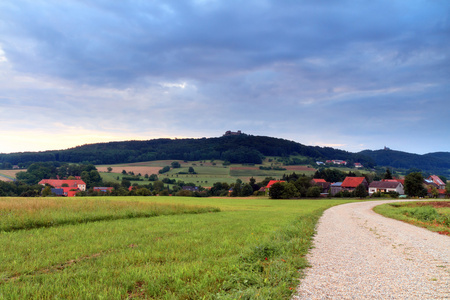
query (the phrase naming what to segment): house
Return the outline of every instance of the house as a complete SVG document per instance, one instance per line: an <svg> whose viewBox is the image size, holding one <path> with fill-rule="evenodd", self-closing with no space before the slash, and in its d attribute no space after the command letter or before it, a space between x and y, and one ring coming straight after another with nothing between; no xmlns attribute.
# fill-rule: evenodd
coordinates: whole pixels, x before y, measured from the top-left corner
<svg viewBox="0 0 450 300"><path fill-rule="evenodd" d="M81 191L85 191L86 189L86 184L83 180L79 179L70 180L50 179L43 179L37 184L44 185L49 185L54 187L55 188L64 187L62 186L73 188L75 188Z"/></svg>
<svg viewBox="0 0 450 300"><path fill-rule="evenodd" d="M445 198L447 197L447 193L446 189L438 189L432 190L434 189L429 187L427 190L427 196L433 198Z"/></svg>
<svg viewBox="0 0 450 300"><path fill-rule="evenodd" d="M193 186L184 186L183 185L182 190L187 191L193 192L197 192L199 191L199 187Z"/></svg>
<svg viewBox="0 0 450 300"><path fill-rule="evenodd" d="M397 181L391 180L387 180L389 181L376 181L372 182L369 186L369 195L371 195L374 193L380 192L383 193L396 192L401 195L404 194L404 189L403 184Z"/></svg>
<svg viewBox="0 0 450 300"><path fill-rule="evenodd" d="M347 162L342 160L332 160L333 165L334 164L341 165L347 165Z"/></svg>
<svg viewBox="0 0 450 300"><path fill-rule="evenodd" d="M364 166L360 163L354 163L354 167L357 168L361 168Z"/></svg>
<svg viewBox="0 0 450 300"><path fill-rule="evenodd" d="M346 190L350 192L354 191L358 185L363 184L367 190L369 185L365 177L346 177L342 183L341 188L343 189L341 190Z"/></svg>
<svg viewBox="0 0 450 300"><path fill-rule="evenodd" d="M44 179L37 183L44 186L47 185L53 187L52 192L58 195L62 196L71 197L75 196L77 192L82 191L86 191L86 184L83 180L79 179L70 180L50 179Z"/></svg>
<svg viewBox="0 0 450 300"><path fill-rule="evenodd" d="M328 182L324 179L313 178L311 181L311 184L314 185L320 186L322 189L322 193L327 193L329 191L331 183Z"/></svg>
<svg viewBox="0 0 450 300"><path fill-rule="evenodd" d="M93 187L93 191L95 192L108 193L112 192L114 188L112 187Z"/></svg>
<svg viewBox="0 0 450 300"><path fill-rule="evenodd" d="M332 183L330 187L330 192L332 196L333 196L341 191L342 189L341 184L342 186L342 182L334 182L336 183Z"/></svg>
<svg viewBox="0 0 450 300"><path fill-rule="evenodd" d="M446 183L444 183L442 179L439 177L435 175L430 175L429 177L425 179L425 183L428 184L434 184L437 188L438 189L445 189L446 187Z"/></svg>

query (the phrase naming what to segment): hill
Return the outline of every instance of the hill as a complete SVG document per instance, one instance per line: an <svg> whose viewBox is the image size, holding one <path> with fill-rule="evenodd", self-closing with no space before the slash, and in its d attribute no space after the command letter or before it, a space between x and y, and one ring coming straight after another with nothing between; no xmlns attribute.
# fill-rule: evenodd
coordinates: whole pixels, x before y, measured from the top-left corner
<svg viewBox="0 0 450 300"><path fill-rule="evenodd" d="M131 141L90 144L64 150L5 154L0 154L0 163L8 162L14 165L40 161L50 161L71 162L75 163L88 162L95 164L112 164L171 159L176 160L189 160L187 161L218 159L228 161L232 163L261 163L263 156L276 156L287 157L293 155L308 157L311 161L318 160L335 159L346 160L350 162L359 162L366 166L374 166L374 161L366 156L328 147L308 146L292 141L278 138L242 134L233 136L225 136L214 138L186 139L158 139L143 141Z"/></svg>
<svg viewBox="0 0 450 300"><path fill-rule="evenodd" d="M382 166L405 169L417 169L446 176L450 175L450 152L442 152L430 153L422 155L387 149L385 150L365 150L358 153L362 155L370 157L375 161L378 166Z"/></svg>

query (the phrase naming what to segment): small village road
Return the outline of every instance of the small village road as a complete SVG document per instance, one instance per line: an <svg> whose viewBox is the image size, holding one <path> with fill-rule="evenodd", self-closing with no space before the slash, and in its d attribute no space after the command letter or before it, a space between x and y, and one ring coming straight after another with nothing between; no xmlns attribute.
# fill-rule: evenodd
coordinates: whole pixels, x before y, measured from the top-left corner
<svg viewBox="0 0 450 300"><path fill-rule="evenodd" d="M308 260L312 266L306 270L306 277L302 279L296 294L292 299L450 299L450 237L442 235L395 220L383 217L373 212L372 208L380 204L390 202L399 202L395 201L378 201L351 203L333 207L325 211L319 222L314 240L314 247L308 255Z"/></svg>

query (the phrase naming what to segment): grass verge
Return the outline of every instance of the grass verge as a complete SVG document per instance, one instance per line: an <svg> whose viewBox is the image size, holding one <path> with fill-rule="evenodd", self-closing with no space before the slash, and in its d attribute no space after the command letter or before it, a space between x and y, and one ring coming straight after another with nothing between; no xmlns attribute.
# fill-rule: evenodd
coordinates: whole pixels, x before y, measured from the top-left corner
<svg viewBox="0 0 450 300"><path fill-rule="evenodd" d="M450 201L425 201L419 202L404 202L383 204L374 208L374 211L384 216L406 222L410 224L418 226L446 235L450 235Z"/></svg>

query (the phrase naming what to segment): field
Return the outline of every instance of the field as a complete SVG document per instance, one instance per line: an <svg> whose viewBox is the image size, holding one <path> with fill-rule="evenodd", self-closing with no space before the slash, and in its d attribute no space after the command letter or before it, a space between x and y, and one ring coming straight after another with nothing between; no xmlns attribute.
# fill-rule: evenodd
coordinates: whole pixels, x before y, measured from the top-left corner
<svg viewBox="0 0 450 300"><path fill-rule="evenodd" d="M179 161L181 168L172 169L168 172L163 174L157 172L165 166L170 166L173 160L157 161L115 165L102 165L96 166L104 181L120 182L122 179L122 171L132 172L136 175L141 174L143 179L145 175L157 174L160 180L164 178L174 179L188 183L193 183L205 187L210 187L216 182L235 183L238 178L247 184L252 176L258 182L263 180L267 177L273 177L279 179L285 174L290 174L294 172L307 175L313 175L316 169L305 166L282 166L287 170L260 170L259 165L253 166L245 166L238 164L223 166L223 161L203 161L187 162ZM180 173L188 173L189 167L194 168L196 174L177 174ZM148 181L135 181L139 184L148 184ZM269 166L272 164L266 161L262 166ZM106 171L108 167L112 168L111 174Z"/></svg>
<svg viewBox="0 0 450 300"><path fill-rule="evenodd" d="M428 201L424 202L415 202L395 203L385 204L374 208L374 211L385 216L399 220L437 232L441 234L450 235L450 201Z"/></svg>
<svg viewBox="0 0 450 300"><path fill-rule="evenodd" d="M2 249L0 257L0 299L40 299L44 298L97 299L288 299L302 274L297 271L307 265L304 256L308 251L316 222L324 209L350 200L269 200L265 198L244 198L134 197L93 197L89 198L37 198L33 199L13 198L0 198L0 218L3 230L0 234ZM167 212L156 216L147 212L160 207ZM20 224L17 228L10 224Z"/></svg>
<svg viewBox="0 0 450 300"><path fill-rule="evenodd" d="M12 181L15 177L17 172L26 171L24 170L0 170L0 181Z"/></svg>

